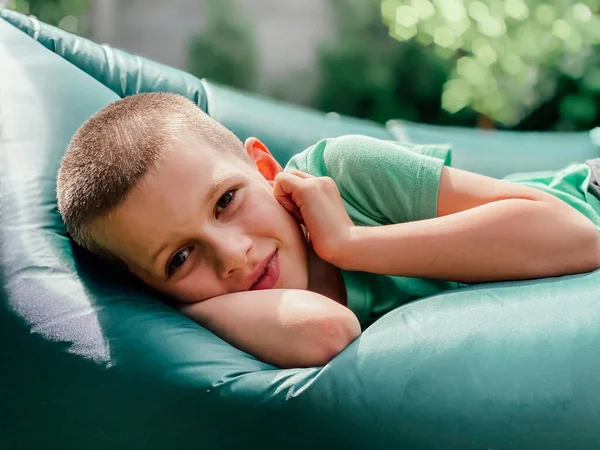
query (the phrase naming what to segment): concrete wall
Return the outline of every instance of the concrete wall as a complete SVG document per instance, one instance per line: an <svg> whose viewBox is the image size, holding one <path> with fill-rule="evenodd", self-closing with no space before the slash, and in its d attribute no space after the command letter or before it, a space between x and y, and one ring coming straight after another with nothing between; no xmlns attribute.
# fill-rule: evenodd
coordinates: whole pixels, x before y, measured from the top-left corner
<svg viewBox="0 0 600 450"><path fill-rule="evenodd" d="M169 65L186 69L186 46L189 38L200 31L205 23L204 0L94 0L92 12L92 39L96 41L142 55ZM331 18L327 0L235 0L243 15L253 25L260 62L260 77L263 86L296 70L311 70L315 62L317 44L332 35Z"/></svg>

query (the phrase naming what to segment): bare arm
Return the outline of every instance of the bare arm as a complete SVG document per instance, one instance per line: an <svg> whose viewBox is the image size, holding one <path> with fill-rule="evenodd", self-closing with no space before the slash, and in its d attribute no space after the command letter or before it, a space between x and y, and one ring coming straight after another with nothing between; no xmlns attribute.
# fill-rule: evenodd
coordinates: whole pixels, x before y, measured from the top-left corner
<svg viewBox="0 0 600 450"><path fill-rule="evenodd" d="M547 193L528 187L467 172L445 167L442 174L438 202L438 218L380 227L356 227L351 230L352 238L339 258L338 264L343 268L385 274L444 279L470 283L500 280L536 278L591 271L600 266L600 235L594 225L584 216L570 206Z"/></svg>
<svg viewBox="0 0 600 450"><path fill-rule="evenodd" d="M323 296L312 292L299 290L278 290L277 289L234 293L209 299L202 302L180 307L182 312L234 346L266 362L282 368L319 366L327 363L359 335L361 330L357 319L349 309Z"/></svg>

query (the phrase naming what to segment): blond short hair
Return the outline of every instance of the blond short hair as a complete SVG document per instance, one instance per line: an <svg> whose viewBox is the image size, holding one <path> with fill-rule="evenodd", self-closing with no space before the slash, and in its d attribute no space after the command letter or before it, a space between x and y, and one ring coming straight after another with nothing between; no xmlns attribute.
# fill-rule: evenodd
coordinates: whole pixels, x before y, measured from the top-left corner
<svg viewBox="0 0 600 450"><path fill-rule="evenodd" d="M211 118L185 97L176 94L162 93L145 93L126 97L107 106L88 119L74 135L62 160L57 179L57 191L58 209L70 235L76 243L95 253L110 257L93 239L91 226L94 221L105 216L121 204L135 185L147 174L158 167L164 155L181 132L188 131L196 133L201 140L218 148L230 150L239 155L247 158L240 140L230 131Z"/></svg>

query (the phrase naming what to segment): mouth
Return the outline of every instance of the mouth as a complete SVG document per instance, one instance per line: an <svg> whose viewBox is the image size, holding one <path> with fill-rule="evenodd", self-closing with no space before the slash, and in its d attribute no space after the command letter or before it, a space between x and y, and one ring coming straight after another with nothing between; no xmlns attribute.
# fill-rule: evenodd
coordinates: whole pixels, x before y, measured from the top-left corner
<svg viewBox="0 0 600 450"><path fill-rule="evenodd" d="M261 265L257 270L261 271L257 274L253 274L254 280L248 290L264 290L273 288L279 278L280 270L279 265L278 252L276 249Z"/></svg>

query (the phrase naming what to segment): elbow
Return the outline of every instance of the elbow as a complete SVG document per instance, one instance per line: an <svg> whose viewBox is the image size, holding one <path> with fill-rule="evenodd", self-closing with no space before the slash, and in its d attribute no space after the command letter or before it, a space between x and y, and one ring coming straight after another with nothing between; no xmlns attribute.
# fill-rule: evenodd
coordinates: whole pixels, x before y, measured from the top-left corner
<svg viewBox="0 0 600 450"><path fill-rule="evenodd" d="M315 338L317 342L313 347L311 366L322 366L327 364L341 352L353 341L361 334L361 328L357 318L350 310L346 310L343 314L328 318L319 322L319 326L316 327L317 331Z"/></svg>
<svg viewBox="0 0 600 450"><path fill-rule="evenodd" d="M600 268L600 233L594 225L589 235L586 245L589 254L588 259L586 262L587 266L587 271L593 271Z"/></svg>
<svg viewBox="0 0 600 450"><path fill-rule="evenodd" d="M584 273L593 271L600 268L600 233L594 224L590 221L586 219L585 221L576 233L578 237L577 244L569 249L569 254L565 256L564 261L568 261L567 273Z"/></svg>
<svg viewBox="0 0 600 450"><path fill-rule="evenodd" d="M551 240L546 241L546 250L540 252L536 257L529 259L524 268L525 278L543 278L592 272L600 267L600 233L595 225L589 220L578 213L564 217L567 226L562 232L563 239L558 239L554 235Z"/></svg>
<svg viewBox="0 0 600 450"><path fill-rule="evenodd" d="M578 272L590 272L600 268L600 233L594 224L590 221L586 219L585 224L579 233L580 238L579 245L580 252L572 252L572 253L579 256L580 261L579 262Z"/></svg>

